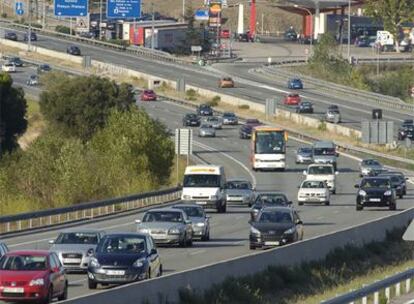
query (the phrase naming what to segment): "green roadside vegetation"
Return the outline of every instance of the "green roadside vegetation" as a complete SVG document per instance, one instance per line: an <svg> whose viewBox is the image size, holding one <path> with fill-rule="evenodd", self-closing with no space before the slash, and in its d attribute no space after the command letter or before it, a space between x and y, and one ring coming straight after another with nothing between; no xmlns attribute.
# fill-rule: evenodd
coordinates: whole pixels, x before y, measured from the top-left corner
<svg viewBox="0 0 414 304"><path fill-rule="evenodd" d="M326 258L318 262L312 262L294 266L271 266L266 270L256 274L237 278L229 277L221 284L216 285L202 294L186 290L180 290L180 304L208 304L212 303L219 304L260 304L283 304L304 303L309 304L318 303L322 300L333 297L337 294L360 288L365 284L370 283L383 278L387 275L413 267L412 255L413 245L402 240L403 230L395 230L389 233L384 241L368 243L362 247L358 247L350 245L331 251Z"/></svg>

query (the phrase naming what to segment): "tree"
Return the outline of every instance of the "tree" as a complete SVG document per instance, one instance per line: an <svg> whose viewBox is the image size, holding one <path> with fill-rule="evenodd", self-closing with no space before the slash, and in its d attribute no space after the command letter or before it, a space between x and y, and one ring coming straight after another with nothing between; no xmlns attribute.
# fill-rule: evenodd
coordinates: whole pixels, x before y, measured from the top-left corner
<svg viewBox="0 0 414 304"><path fill-rule="evenodd" d="M366 10L367 14L372 16L382 21L384 25L384 29L388 31L393 35L396 45L397 52L399 52L399 40L401 27L403 23L407 22L411 22L414 17L414 0L367 0L366 5Z"/></svg>
<svg viewBox="0 0 414 304"><path fill-rule="evenodd" d="M186 7L185 11L184 20L188 23L188 27L186 33L185 44L184 48L188 51L189 51L191 46L194 45L201 45L201 35L199 29L195 28L195 23L194 10L190 2Z"/></svg>
<svg viewBox="0 0 414 304"><path fill-rule="evenodd" d="M86 77L82 76L73 78L60 73L49 75L46 81L46 89L40 96L40 110L48 122L52 125L62 130L66 135L79 137L82 141L88 141L98 130L104 126L109 115L112 109L127 110L135 101L132 85L124 84L119 85L108 79L94 76Z"/></svg>
<svg viewBox="0 0 414 304"><path fill-rule="evenodd" d="M18 147L17 138L26 131L27 127L26 113L27 109L27 103L24 95L24 91L20 88L16 88L12 87L13 82L11 77L6 73L0 73L0 146L0 156L5 151L9 152Z"/></svg>

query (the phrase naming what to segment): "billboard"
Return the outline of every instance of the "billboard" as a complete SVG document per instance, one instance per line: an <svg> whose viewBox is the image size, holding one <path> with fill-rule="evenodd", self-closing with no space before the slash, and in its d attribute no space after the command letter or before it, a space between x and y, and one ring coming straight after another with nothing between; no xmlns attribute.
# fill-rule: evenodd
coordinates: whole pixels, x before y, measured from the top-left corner
<svg viewBox="0 0 414 304"><path fill-rule="evenodd" d="M207 21L209 18L209 10L205 9L198 9L197 11L196 9L195 16L195 20L202 21Z"/></svg>
<svg viewBox="0 0 414 304"><path fill-rule="evenodd" d="M141 15L141 0L107 0L107 17L110 18L116 19L139 18Z"/></svg>
<svg viewBox="0 0 414 304"><path fill-rule="evenodd" d="M88 12L88 0L55 0L54 3L54 16L71 17L76 17L87 16Z"/></svg>

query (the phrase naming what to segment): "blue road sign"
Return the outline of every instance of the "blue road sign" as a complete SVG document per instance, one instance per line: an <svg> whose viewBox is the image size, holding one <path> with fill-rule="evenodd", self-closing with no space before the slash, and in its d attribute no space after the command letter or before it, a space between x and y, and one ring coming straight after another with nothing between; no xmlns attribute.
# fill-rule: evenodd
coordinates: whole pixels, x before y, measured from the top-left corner
<svg viewBox="0 0 414 304"><path fill-rule="evenodd" d="M196 10L195 15L195 20L209 20L209 10L207 9L198 9L200 10Z"/></svg>
<svg viewBox="0 0 414 304"><path fill-rule="evenodd" d="M21 2L16 2L15 5L15 10L17 15L22 15L24 14L23 3Z"/></svg>
<svg viewBox="0 0 414 304"><path fill-rule="evenodd" d="M120 19L135 18L139 18L141 15L141 0L107 0L107 17L109 18Z"/></svg>
<svg viewBox="0 0 414 304"><path fill-rule="evenodd" d="M87 16L88 12L88 0L55 0L54 3L54 12L55 16L70 17L76 17Z"/></svg>

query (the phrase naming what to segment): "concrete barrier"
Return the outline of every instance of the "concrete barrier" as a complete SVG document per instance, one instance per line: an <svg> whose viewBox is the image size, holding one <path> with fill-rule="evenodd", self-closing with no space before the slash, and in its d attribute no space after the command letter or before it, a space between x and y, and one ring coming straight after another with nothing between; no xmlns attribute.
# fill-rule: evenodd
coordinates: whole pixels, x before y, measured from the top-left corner
<svg viewBox="0 0 414 304"><path fill-rule="evenodd" d="M178 289L188 289L200 292L222 282L229 277L239 277L257 273L264 270L270 266L282 265L286 266L297 265L303 262L317 261L322 259L334 249L349 245L361 246L369 242L384 240L387 231L408 225L414 215L414 207L392 216L387 216L370 222L309 239L301 242L270 250L251 254L190 270L167 275L159 278L118 287L110 290L87 296L75 298L61 303L87 304L92 303L108 304L151 303L177 303L179 296Z"/></svg>

